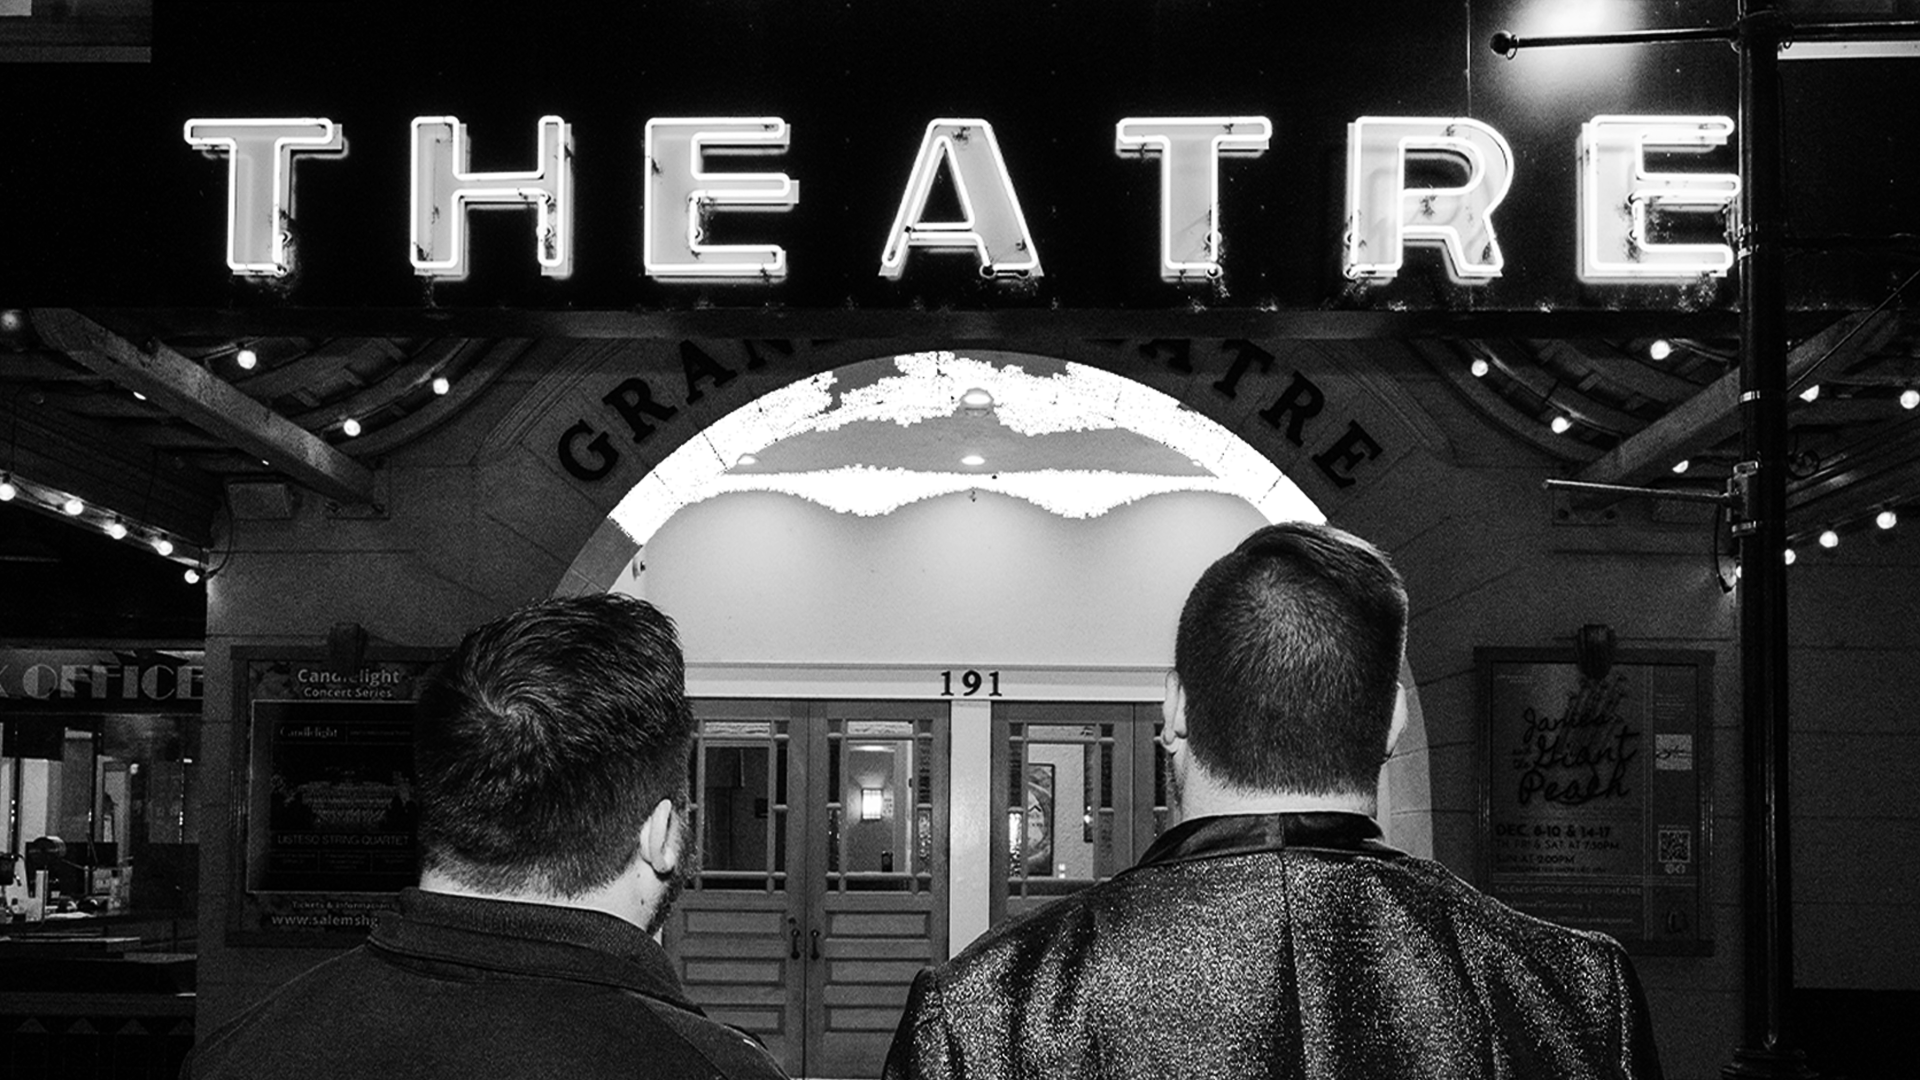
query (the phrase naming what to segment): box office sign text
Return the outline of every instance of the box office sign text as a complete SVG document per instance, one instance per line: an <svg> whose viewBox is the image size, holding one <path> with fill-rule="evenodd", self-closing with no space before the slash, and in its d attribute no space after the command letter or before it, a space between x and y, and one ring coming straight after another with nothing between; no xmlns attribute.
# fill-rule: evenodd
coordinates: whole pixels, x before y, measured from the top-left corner
<svg viewBox="0 0 1920 1080"><path fill-rule="evenodd" d="M1704 926L1708 812L1706 756L1710 725L1711 653L1621 652L1604 673L1583 672L1567 651L1482 649L1477 651L1483 714L1482 867L1489 891L1519 909L1564 924L1607 932L1641 952L1708 952L1711 941Z"/></svg>

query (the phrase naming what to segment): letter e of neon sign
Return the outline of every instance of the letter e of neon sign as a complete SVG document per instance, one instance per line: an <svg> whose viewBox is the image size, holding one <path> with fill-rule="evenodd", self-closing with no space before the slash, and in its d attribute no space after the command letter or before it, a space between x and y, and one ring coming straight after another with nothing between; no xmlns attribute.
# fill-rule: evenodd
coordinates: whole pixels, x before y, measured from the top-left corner
<svg viewBox="0 0 1920 1080"><path fill-rule="evenodd" d="M211 156L228 155L227 262L234 274L257 276L285 276L291 269L289 224L293 218L292 187L296 156L345 156L346 144L341 126L326 118L263 118L255 119L190 119L183 125L185 142Z"/></svg>
<svg viewBox="0 0 1920 1080"><path fill-rule="evenodd" d="M1483 283L1499 276L1504 262L1491 217L1509 189L1515 163L1507 140L1486 123L1466 118L1363 117L1349 124L1347 208L1344 272L1349 279L1391 279L1399 273L1407 244L1439 245L1451 277L1463 283ZM1406 175L1409 161L1464 167L1467 179L1457 187L1408 187Z"/></svg>
<svg viewBox="0 0 1920 1080"><path fill-rule="evenodd" d="M1734 252L1727 244L1658 244L1649 239L1649 218L1656 212L1721 213L1740 193L1739 175L1719 173L1653 173L1647 169L1646 150L1701 153L1726 144L1734 129L1733 120L1723 116L1600 116L1582 126L1579 155L1579 278L1591 282L1686 281L1703 274L1723 277L1734 262Z"/></svg>
<svg viewBox="0 0 1920 1080"><path fill-rule="evenodd" d="M645 137L646 173L643 218L643 262L646 275L661 281L722 280L782 280L787 274L786 250L776 245L718 245L704 243L708 217L717 210L789 211L799 200L799 183L782 173L710 172L703 167L708 154L780 154L789 147L789 125L779 117L740 118L656 118L647 122Z"/></svg>

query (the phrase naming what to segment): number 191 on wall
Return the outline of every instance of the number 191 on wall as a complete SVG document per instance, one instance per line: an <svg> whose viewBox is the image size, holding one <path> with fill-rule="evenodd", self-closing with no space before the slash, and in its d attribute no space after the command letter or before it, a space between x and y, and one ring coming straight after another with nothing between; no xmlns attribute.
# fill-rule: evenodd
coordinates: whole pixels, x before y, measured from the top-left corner
<svg viewBox="0 0 1920 1080"><path fill-rule="evenodd" d="M984 688L988 697L1001 697L1000 674L997 670L984 673L978 670L969 669L959 673L959 689L957 693L955 687L955 672L951 670L941 672L942 686L941 697L970 697L979 695Z"/></svg>

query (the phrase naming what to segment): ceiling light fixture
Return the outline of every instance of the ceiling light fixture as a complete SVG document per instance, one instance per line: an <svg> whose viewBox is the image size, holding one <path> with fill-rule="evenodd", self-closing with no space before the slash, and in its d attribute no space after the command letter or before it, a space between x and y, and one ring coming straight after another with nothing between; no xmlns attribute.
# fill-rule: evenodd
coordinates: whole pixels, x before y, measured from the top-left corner
<svg viewBox="0 0 1920 1080"><path fill-rule="evenodd" d="M972 467L980 466L985 464L985 458L981 455L977 453L969 453L961 459L962 464Z"/></svg>
<svg viewBox="0 0 1920 1080"><path fill-rule="evenodd" d="M11 474L0 474L0 502L12 501L17 495L19 491L12 481Z"/></svg>
<svg viewBox="0 0 1920 1080"><path fill-rule="evenodd" d="M1550 423L1550 428L1556 434L1565 434L1572 428L1572 421L1567 417L1563 415L1555 415Z"/></svg>
<svg viewBox="0 0 1920 1080"><path fill-rule="evenodd" d="M1836 530L1829 528L1821 532L1818 537L1818 542L1821 547L1831 550L1837 547L1840 541L1840 537Z"/></svg>
<svg viewBox="0 0 1920 1080"><path fill-rule="evenodd" d="M445 396L450 390L450 380L444 376L436 376L432 381L431 386L432 392L438 396Z"/></svg>
<svg viewBox="0 0 1920 1080"><path fill-rule="evenodd" d="M241 347L235 354L235 360L238 366L244 370L253 370L258 362L257 354L252 348Z"/></svg>
<svg viewBox="0 0 1920 1080"><path fill-rule="evenodd" d="M1819 398L1821 391L1821 386L1817 383L1810 386L1799 394L1800 400L1807 403L1811 403Z"/></svg>
<svg viewBox="0 0 1920 1080"><path fill-rule="evenodd" d="M759 463L757 456L751 453L743 453L736 459L736 467L744 468L753 466Z"/></svg>
<svg viewBox="0 0 1920 1080"><path fill-rule="evenodd" d="M990 392L980 387L973 387L960 396L961 406L971 411L982 411L993 408L994 400Z"/></svg>
<svg viewBox="0 0 1920 1080"><path fill-rule="evenodd" d="M1676 474L1684 474L1690 469L1690 459L1682 459L1674 464L1671 471Z"/></svg>
<svg viewBox="0 0 1920 1080"><path fill-rule="evenodd" d="M347 418L342 425L342 431L347 437L351 438L356 437L361 434L362 427L359 421L354 418Z"/></svg>
<svg viewBox="0 0 1920 1080"><path fill-rule="evenodd" d="M1909 388L1902 392L1899 399L1902 409L1913 410L1920 406L1920 389Z"/></svg>
<svg viewBox="0 0 1920 1080"><path fill-rule="evenodd" d="M1789 547L1784 550L1784 561L1786 565L1793 565L1797 559L1797 555L1793 548Z"/></svg>
<svg viewBox="0 0 1920 1080"><path fill-rule="evenodd" d="M1483 378L1490 372L1490 364L1485 358L1475 358L1470 365L1470 373L1476 378Z"/></svg>
<svg viewBox="0 0 1920 1080"><path fill-rule="evenodd" d="M1673 353L1673 346L1671 342L1665 339L1657 339L1650 344L1648 351L1649 357L1656 361L1666 360Z"/></svg>
<svg viewBox="0 0 1920 1080"><path fill-rule="evenodd" d="M190 585L196 584L200 582L202 576L197 567L189 567L184 572L183 577L186 583Z"/></svg>
<svg viewBox="0 0 1920 1080"><path fill-rule="evenodd" d="M86 506L78 497L68 496L61 506L62 511L69 516L78 516L84 512Z"/></svg>
<svg viewBox="0 0 1920 1080"><path fill-rule="evenodd" d="M129 530L122 520L116 517L110 520L104 527L104 531L115 540L123 540L127 537Z"/></svg>
<svg viewBox="0 0 1920 1080"><path fill-rule="evenodd" d="M1892 509L1886 509L1876 514L1875 523L1880 530L1889 530L1895 527L1898 522L1897 512Z"/></svg>
<svg viewBox="0 0 1920 1080"><path fill-rule="evenodd" d="M149 542L156 553L163 557L171 556L175 549L171 540L165 536L156 534Z"/></svg>

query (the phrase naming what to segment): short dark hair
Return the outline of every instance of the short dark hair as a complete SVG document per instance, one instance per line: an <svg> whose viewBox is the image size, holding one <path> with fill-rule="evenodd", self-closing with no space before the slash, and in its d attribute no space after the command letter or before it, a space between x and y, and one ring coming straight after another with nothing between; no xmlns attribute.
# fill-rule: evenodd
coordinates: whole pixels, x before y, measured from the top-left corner
<svg viewBox="0 0 1920 1080"><path fill-rule="evenodd" d="M552 600L525 607L470 632L449 659L426 680L416 713L415 744L421 863L471 887L497 891L532 889L560 896L576 896L613 881L635 858L644 822L663 798L685 805L694 721L685 693L683 655L671 619L644 601L612 593Z"/></svg>
<svg viewBox="0 0 1920 1080"><path fill-rule="evenodd" d="M1240 787L1322 794L1373 792L1392 723L1409 604L1402 580L1384 553L1368 542L1334 527L1298 522L1261 528L1204 572L1183 606L1176 639L1175 668L1185 693L1188 734L1196 758L1214 774Z"/></svg>

